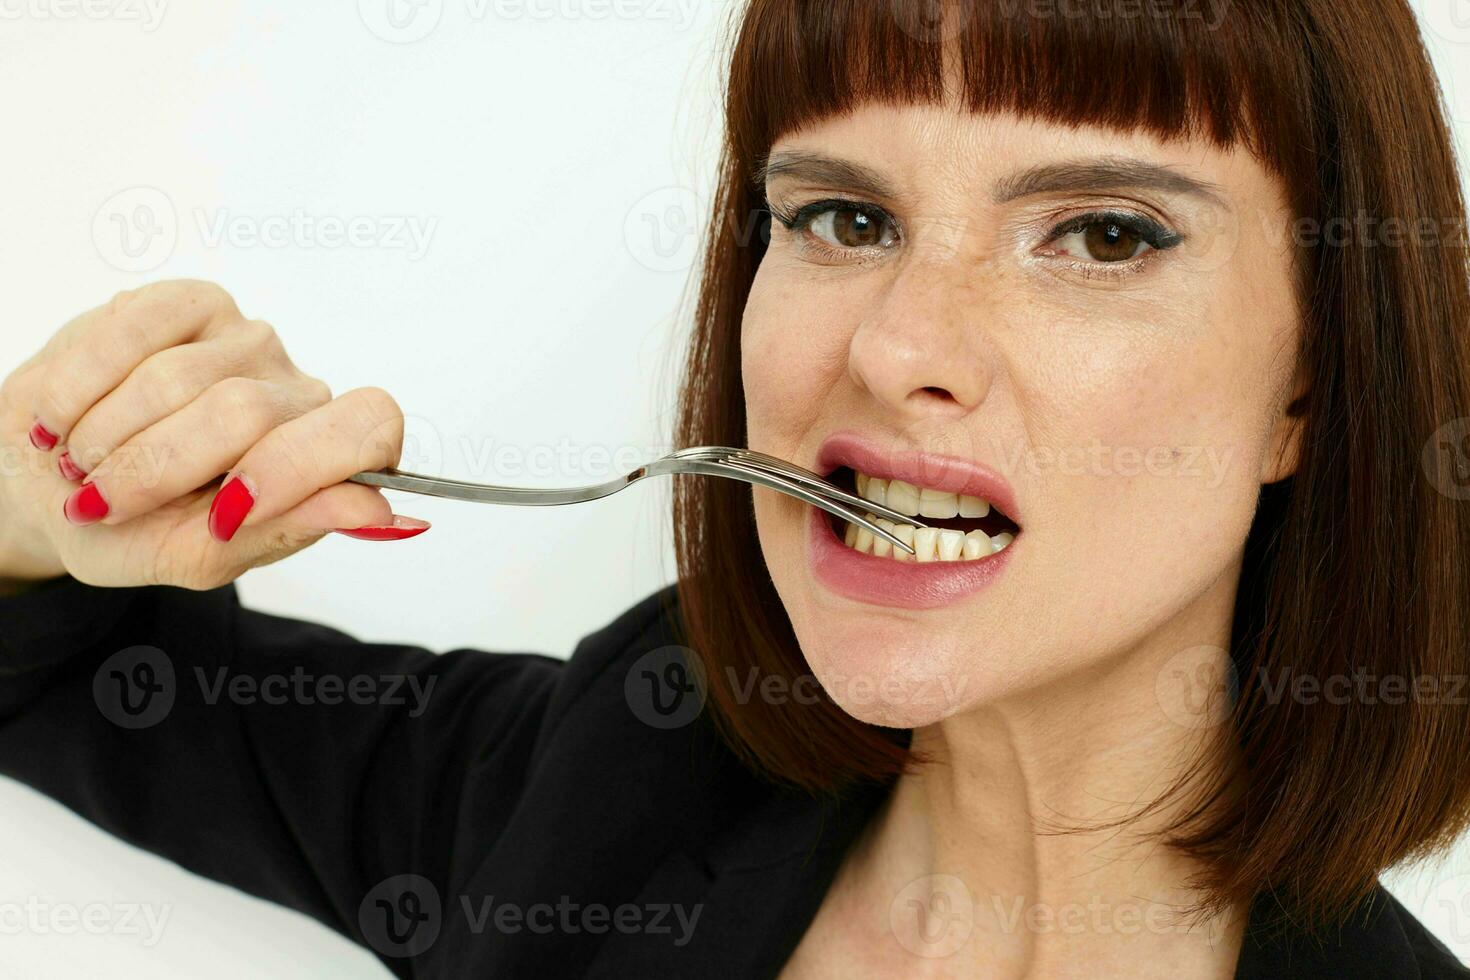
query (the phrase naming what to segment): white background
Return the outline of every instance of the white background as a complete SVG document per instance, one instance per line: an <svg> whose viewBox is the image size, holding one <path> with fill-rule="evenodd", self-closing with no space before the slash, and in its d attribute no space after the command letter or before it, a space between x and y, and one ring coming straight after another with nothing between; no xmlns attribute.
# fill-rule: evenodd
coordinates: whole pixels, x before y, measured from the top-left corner
<svg viewBox="0 0 1470 980"><path fill-rule="evenodd" d="M199 277L224 283L248 315L273 321L298 363L340 391L368 383L391 390L410 417L404 468L530 485L577 483L666 450L689 273L713 164L718 122L716 41L730 8L727 0L374 0L268 4L226 0L4 0L0 0L0 195L1 374L26 357L62 322L123 288L161 277ZM644 485L597 504L545 510L492 508L396 496L398 510L433 521L434 530L408 543L372 544L336 538L240 582L247 604L333 624L365 639L567 654L578 638L674 577L665 485ZM0 927L0 977L387 977L372 957L313 922L204 880L113 840L29 789L0 780L0 907L38 902L54 910L143 906L166 919L158 942L139 932ZM1399 897L1467 958L1470 954L1470 854L1462 847L1455 861L1391 878ZM1470 130L1470 25L1450 0L1419 0L1461 138ZM349 244L321 235L322 225L358 219L362 238Z"/></svg>

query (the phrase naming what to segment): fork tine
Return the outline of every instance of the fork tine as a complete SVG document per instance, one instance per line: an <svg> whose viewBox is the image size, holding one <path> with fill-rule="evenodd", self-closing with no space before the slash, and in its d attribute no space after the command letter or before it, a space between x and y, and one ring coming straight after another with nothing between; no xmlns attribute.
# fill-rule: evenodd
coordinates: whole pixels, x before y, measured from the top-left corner
<svg viewBox="0 0 1470 980"><path fill-rule="evenodd" d="M841 501L854 508L859 508L898 523L906 523L922 529L929 526L914 516L903 514L885 506L847 492L814 473L787 461L751 450L731 447L695 447L672 454L684 457L720 458L728 462L735 462L777 470L792 479L826 496Z"/></svg>
<svg viewBox="0 0 1470 980"><path fill-rule="evenodd" d="M915 554L913 547L864 517L842 501L835 500L778 473L712 458L703 458L685 455L676 462L679 471L733 477L747 483L754 483L785 493L865 529L910 554Z"/></svg>

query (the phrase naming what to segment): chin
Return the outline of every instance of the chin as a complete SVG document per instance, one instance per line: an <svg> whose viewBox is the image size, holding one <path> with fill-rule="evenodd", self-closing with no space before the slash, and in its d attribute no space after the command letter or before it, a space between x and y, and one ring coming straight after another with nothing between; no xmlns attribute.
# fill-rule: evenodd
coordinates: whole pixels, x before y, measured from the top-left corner
<svg viewBox="0 0 1470 980"><path fill-rule="evenodd" d="M835 628L825 621L795 628L812 673L830 698L849 715L865 723L894 728L916 728L936 723L988 698L979 678L995 671L975 671L973 646L940 642L925 636L903 635L913 627L898 624L886 630L863 627Z"/></svg>

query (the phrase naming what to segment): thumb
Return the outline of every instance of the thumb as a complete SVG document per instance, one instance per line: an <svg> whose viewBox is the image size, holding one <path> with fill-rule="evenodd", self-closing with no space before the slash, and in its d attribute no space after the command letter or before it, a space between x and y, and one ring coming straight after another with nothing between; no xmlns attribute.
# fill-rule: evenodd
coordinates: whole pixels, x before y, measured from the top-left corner
<svg viewBox="0 0 1470 980"><path fill-rule="evenodd" d="M332 531L361 540L380 541L401 540L421 534L431 526L428 522L395 515L389 503L377 489L357 484L343 483L319 490L284 514L250 529L252 536L246 548L257 556L250 562L253 567L279 560L303 549Z"/></svg>

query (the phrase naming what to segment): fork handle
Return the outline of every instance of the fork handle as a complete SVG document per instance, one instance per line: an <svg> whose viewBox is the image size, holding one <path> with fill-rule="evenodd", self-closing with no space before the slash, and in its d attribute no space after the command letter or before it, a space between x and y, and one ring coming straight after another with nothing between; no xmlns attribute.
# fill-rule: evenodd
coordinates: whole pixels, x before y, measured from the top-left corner
<svg viewBox="0 0 1470 980"><path fill-rule="evenodd" d="M424 495L477 502L529 506L554 506L594 500L615 493L643 475L643 468L603 484L575 488L542 489L471 483L389 469L362 472L350 477L347 481L369 486L398 490Z"/></svg>

